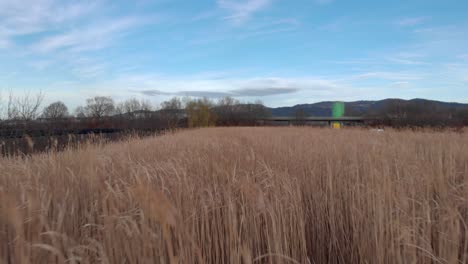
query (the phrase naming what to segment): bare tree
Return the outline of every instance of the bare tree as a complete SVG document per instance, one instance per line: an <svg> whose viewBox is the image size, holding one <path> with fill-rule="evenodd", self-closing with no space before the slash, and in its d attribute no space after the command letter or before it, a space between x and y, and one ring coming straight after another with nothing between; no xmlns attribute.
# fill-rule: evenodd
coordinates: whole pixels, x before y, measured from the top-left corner
<svg viewBox="0 0 468 264"><path fill-rule="evenodd" d="M97 96L92 98L87 99L86 111L89 116L98 118L111 115L115 113L115 107L114 100L110 97L101 96Z"/></svg>
<svg viewBox="0 0 468 264"><path fill-rule="evenodd" d="M43 110L43 116L44 118L53 119L58 119L67 117L69 115L67 106L62 102L61 101L57 101L57 102L52 103Z"/></svg>
<svg viewBox="0 0 468 264"><path fill-rule="evenodd" d="M79 118L83 118L87 116L86 109L86 108L82 106L78 106L75 110L74 113L75 117Z"/></svg>
<svg viewBox="0 0 468 264"><path fill-rule="evenodd" d="M159 111L162 116L166 119L169 127L176 127L181 119L186 114L183 110L183 104L181 99L177 97L174 97L168 101L165 101L161 103L161 110Z"/></svg>
<svg viewBox="0 0 468 264"><path fill-rule="evenodd" d="M303 107L300 107L295 110L294 115L296 120L295 123L297 125L301 125L301 126L306 124L306 118L310 116L309 115Z"/></svg>
<svg viewBox="0 0 468 264"><path fill-rule="evenodd" d="M239 119L242 118L239 113L241 109L240 102L234 98L229 96L228 96L218 100L217 107L216 105L215 111L218 119L218 123L222 125L235 125L239 123Z"/></svg>
<svg viewBox="0 0 468 264"><path fill-rule="evenodd" d="M7 119L9 120L18 119L19 115L18 110L15 103L15 99L11 90L10 89L7 106Z"/></svg>
<svg viewBox="0 0 468 264"><path fill-rule="evenodd" d="M238 100L230 96L226 96L218 100L218 105L221 106L228 106L233 107L231 106L239 105L240 103Z"/></svg>
<svg viewBox="0 0 468 264"><path fill-rule="evenodd" d="M161 109L166 110L178 110L182 109L182 101L180 98L176 97L173 98L168 101L165 101L161 103Z"/></svg>
<svg viewBox="0 0 468 264"><path fill-rule="evenodd" d="M2 92L1 90L0 93L0 111L1 115L0 118L1 120L4 116L3 117L4 112L2 111L4 111L4 107L2 97L1 91Z"/></svg>
<svg viewBox="0 0 468 264"><path fill-rule="evenodd" d="M134 97L123 102L118 104L116 108L116 112L119 114L128 114L132 116L137 112L140 111L149 111L153 110L151 104L147 101L135 99Z"/></svg>
<svg viewBox="0 0 468 264"><path fill-rule="evenodd" d="M7 115L8 119L33 120L39 116L39 109L42 103L44 97L41 91L34 96L29 93L31 92L27 92L21 97L14 97L11 91L10 92L8 103Z"/></svg>
<svg viewBox="0 0 468 264"><path fill-rule="evenodd" d="M152 111L153 109L153 107L150 101L146 100L141 100L140 102L140 106L141 110L146 111Z"/></svg>

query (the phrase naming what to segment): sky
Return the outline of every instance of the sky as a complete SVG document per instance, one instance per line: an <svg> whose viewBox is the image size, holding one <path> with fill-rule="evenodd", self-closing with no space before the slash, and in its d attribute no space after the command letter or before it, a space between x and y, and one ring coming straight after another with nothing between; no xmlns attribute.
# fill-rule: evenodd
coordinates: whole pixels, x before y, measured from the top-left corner
<svg viewBox="0 0 468 264"><path fill-rule="evenodd" d="M214 99L230 95L244 102L260 100L269 106L283 106L332 100L348 101L393 98L421 98L468 103L468 0L395 0L391 1L357 0L99 0L92 1L46 0L0 0L0 88L4 101L10 91L19 94L43 92L46 103L60 100L72 107L84 104L86 98L94 96L111 96L117 101L133 98L148 99L156 104L175 96L206 96Z"/></svg>

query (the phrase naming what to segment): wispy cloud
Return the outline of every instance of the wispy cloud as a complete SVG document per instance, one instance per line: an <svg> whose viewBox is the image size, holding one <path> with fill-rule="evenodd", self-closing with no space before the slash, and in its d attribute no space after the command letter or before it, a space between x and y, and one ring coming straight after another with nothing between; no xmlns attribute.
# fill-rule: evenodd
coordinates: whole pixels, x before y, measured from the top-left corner
<svg viewBox="0 0 468 264"><path fill-rule="evenodd" d="M108 46L118 37L128 33L128 31L136 26L144 24L147 20L147 19L135 17L125 17L102 23L97 23L93 25L61 34L48 37L45 38L33 45L33 50L44 53L56 50L65 49L73 51L95 50L103 48Z"/></svg>
<svg viewBox="0 0 468 264"><path fill-rule="evenodd" d="M301 25L301 21L299 19L290 17L288 18L283 18L271 20L269 20L265 22L250 26L249 29L254 30L269 29L274 28L287 26L292 27L296 27Z"/></svg>
<svg viewBox="0 0 468 264"><path fill-rule="evenodd" d="M190 18L192 19L189 19L193 22L201 21L204 20L216 17L219 13L219 11L217 10L206 10L208 11L204 11L197 14Z"/></svg>
<svg viewBox="0 0 468 264"><path fill-rule="evenodd" d="M268 88L246 88L231 90L226 92L197 90L193 91L166 92L158 90L150 90L136 91L144 95L151 96L158 96L162 95L167 96L181 96L200 97L219 98L228 96L237 97L261 97L277 95L288 94L297 92L300 90L297 88L275 88L272 87Z"/></svg>
<svg viewBox="0 0 468 264"><path fill-rule="evenodd" d="M146 82L146 85L162 86L163 85L177 89L176 91L167 91L159 89L131 90L148 96L181 96L204 97L218 98L227 96L240 97L261 97L295 93L299 91L300 87L280 87L283 85L304 85L299 81L277 78L236 79L195 79L188 81L170 80L157 78L149 82ZM187 83L196 83L203 84L206 90L187 90ZM144 79L148 81L148 78L142 78Z"/></svg>
<svg viewBox="0 0 468 264"><path fill-rule="evenodd" d="M55 62L52 60L36 60L38 61L33 61L29 63L28 62L29 66L30 66L36 70L43 70L52 65Z"/></svg>
<svg viewBox="0 0 468 264"><path fill-rule="evenodd" d="M418 53L415 53L402 52L389 56L385 57L389 62L398 64L407 65L420 65L427 64L422 60L426 57L422 54Z"/></svg>
<svg viewBox="0 0 468 264"><path fill-rule="evenodd" d="M230 91L235 96L257 97L271 96L274 95L289 94L298 92L300 90L299 88L291 87L265 87L267 88L259 87L252 87L248 88L244 88Z"/></svg>
<svg viewBox="0 0 468 264"><path fill-rule="evenodd" d="M6 47L10 46L10 42L7 38L0 36L0 49L4 48L8 48Z"/></svg>
<svg viewBox="0 0 468 264"><path fill-rule="evenodd" d="M290 95L295 98L304 98L304 96L315 96L322 99L332 96L357 96L362 95L356 90L351 88L345 83L339 83L332 80L309 77L280 77L234 78L230 77L220 78L204 78L193 76L174 76L152 75L125 75L113 80L99 81L82 88L88 91L96 91L96 93L112 95L117 94L129 96L133 94L138 94L142 96L151 96L155 100L163 100L168 97L173 96L182 96L205 97L217 98L227 96L252 99L259 98L264 98L269 101L274 100L283 100L285 95Z"/></svg>
<svg viewBox="0 0 468 264"><path fill-rule="evenodd" d="M398 82L394 82L390 84L390 87L395 88L406 88L410 87L410 82L406 81L396 81Z"/></svg>
<svg viewBox="0 0 468 264"><path fill-rule="evenodd" d="M14 0L2 0L0 3L0 39L5 38L11 38L17 36L53 30L63 26L64 23L72 22L80 19L84 16L96 10L101 1L69 1L47 0L24 0L20 1Z"/></svg>
<svg viewBox="0 0 468 264"><path fill-rule="evenodd" d="M233 95L227 92L205 91L201 90L193 91L189 91L169 92L165 92L158 90L153 90L134 91L137 92L143 94L141 95L152 96L181 96L198 97L219 98L225 97L227 96L231 96Z"/></svg>
<svg viewBox="0 0 468 264"><path fill-rule="evenodd" d="M313 0L315 4L316 2L316 4L323 5L330 4L334 2L334 0Z"/></svg>
<svg viewBox="0 0 468 264"><path fill-rule="evenodd" d="M319 26L318 28L319 30L330 31L339 31L346 27L347 26L349 26L352 22L348 21L350 20L344 17L340 17L330 22Z"/></svg>
<svg viewBox="0 0 468 264"><path fill-rule="evenodd" d="M94 50L106 47L114 40L127 32L132 28L143 23L146 20L154 19L146 17L145 18L129 16L125 17L115 17L111 18L107 16L107 7L103 4L105 0L97 0L93 1L81 0L72 1L70 0L0 0L0 48L8 48L16 46L31 46L31 51L44 53L64 49L76 51L89 50ZM33 35L28 43L17 41L17 37ZM42 39L38 38L40 35Z"/></svg>
<svg viewBox="0 0 468 264"><path fill-rule="evenodd" d="M415 52L400 51L402 52L387 53L382 52L381 54L374 54L371 56L362 58L339 60L325 61L328 63L338 64L345 65L357 65L361 66L374 67L378 66L382 67L387 66L404 65L408 66L413 65L413 66L420 65L425 65L429 64L425 61L427 58L426 54Z"/></svg>
<svg viewBox="0 0 468 264"><path fill-rule="evenodd" d="M401 18L393 22L397 25L401 27L409 27L416 26L422 24L432 18L425 16L420 16L418 17L413 17Z"/></svg>
<svg viewBox="0 0 468 264"><path fill-rule="evenodd" d="M378 79L394 81L403 81L418 80L422 78L423 77L418 74L397 72L394 72L377 71L375 72L367 72L355 75L350 78L353 79Z"/></svg>
<svg viewBox="0 0 468 264"><path fill-rule="evenodd" d="M278 34L279 33L283 33L295 31L297 30L297 26L279 26L276 28L268 28L250 31L239 35L236 37L239 39L245 39L253 37L257 37L261 36Z"/></svg>
<svg viewBox="0 0 468 264"><path fill-rule="evenodd" d="M235 24L241 24L245 22L251 18L254 14L266 8L271 4L272 0L247 0L241 1L231 0L217 0L217 3L220 8L226 10L227 10L230 14L224 18L231 21Z"/></svg>
<svg viewBox="0 0 468 264"><path fill-rule="evenodd" d="M209 33L209 34L206 33L195 38L189 41L189 45L202 45L209 44L215 42L228 41L239 40L243 40L251 38L273 35L280 33L284 33L296 31L300 28L302 24L299 19L287 17L287 18L270 19L266 19L247 25L234 34L230 31L223 31L216 34Z"/></svg>
<svg viewBox="0 0 468 264"><path fill-rule="evenodd" d="M334 60L328 60L323 62L328 63L340 65L380 65L385 63L381 60L378 60L374 58L356 58L358 59L354 59Z"/></svg>
<svg viewBox="0 0 468 264"><path fill-rule="evenodd" d="M105 73L107 66L105 63L86 58L82 58L72 62L71 70L74 75L81 79L90 79L95 78Z"/></svg>
<svg viewBox="0 0 468 264"><path fill-rule="evenodd" d="M323 20L324 23L317 26L316 29L324 31L328 31L333 32L342 31L351 32L357 30L355 29L360 29L368 27L372 22L368 20L358 18L354 18L346 15L346 16L335 17L327 21L328 20Z"/></svg>
<svg viewBox="0 0 468 264"><path fill-rule="evenodd" d="M449 77L450 75L452 80L459 80L463 81L464 84L468 83L468 62L464 62L462 63L452 63L446 64L444 68L446 68L441 72L445 72Z"/></svg>

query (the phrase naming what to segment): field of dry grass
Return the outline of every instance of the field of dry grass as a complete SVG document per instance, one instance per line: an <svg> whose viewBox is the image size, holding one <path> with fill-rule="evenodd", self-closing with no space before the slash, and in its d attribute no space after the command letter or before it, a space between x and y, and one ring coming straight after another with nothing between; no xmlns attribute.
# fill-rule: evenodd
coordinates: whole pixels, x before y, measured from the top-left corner
<svg viewBox="0 0 468 264"><path fill-rule="evenodd" d="M310 128L210 128L186 131L152 138L136 139L104 145L88 145L76 150L0 160L0 263L397 263L468 263L468 135L451 132L410 131L377 133L365 130L337 130Z"/></svg>

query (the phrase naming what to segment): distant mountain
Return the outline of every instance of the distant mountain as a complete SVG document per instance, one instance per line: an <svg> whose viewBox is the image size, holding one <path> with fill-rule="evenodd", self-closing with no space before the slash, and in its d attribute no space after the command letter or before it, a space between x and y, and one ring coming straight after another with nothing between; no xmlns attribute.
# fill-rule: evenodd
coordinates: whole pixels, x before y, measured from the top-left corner
<svg viewBox="0 0 468 264"><path fill-rule="evenodd" d="M468 109L468 104L457 103L436 101L432 100L420 99L405 100L401 99L383 99L385 100L371 101L361 101L345 102L345 116L352 116L381 115L389 111L393 108L401 106L407 109L415 109L433 111L436 109L439 111L456 111L462 109ZM287 107L268 108L273 116L281 117L290 116L296 116L297 111L301 110L310 116L319 117L326 117L331 116L333 101L326 101L310 104L303 104Z"/></svg>

